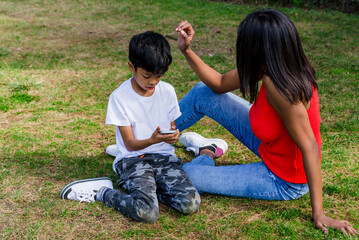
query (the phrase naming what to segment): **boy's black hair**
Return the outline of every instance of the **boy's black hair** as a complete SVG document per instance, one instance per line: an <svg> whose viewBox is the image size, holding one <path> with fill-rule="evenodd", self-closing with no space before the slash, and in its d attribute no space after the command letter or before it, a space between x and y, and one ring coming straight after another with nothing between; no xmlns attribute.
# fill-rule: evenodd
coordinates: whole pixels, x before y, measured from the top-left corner
<svg viewBox="0 0 359 240"><path fill-rule="evenodd" d="M243 20L239 26L236 46L237 52L237 66L240 82L240 90L245 97L249 93L251 103L256 99L258 92L258 77L266 73L280 93L284 95L291 103L297 103L300 101L309 102L312 96L312 85L317 88L315 72L305 55L302 48L300 39L296 28L291 20L284 14L276 10L270 9L266 9L251 13Z"/></svg>
<svg viewBox="0 0 359 240"><path fill-rule="evenodd" d="M143 69L156 75L159 74L164 74L167 70L172 61L171 52L170 46L167 40L161 34L149 31L132 36L130 41L129 48L129 59L132 63L136 71L138 67L143 68Z"/></svg>

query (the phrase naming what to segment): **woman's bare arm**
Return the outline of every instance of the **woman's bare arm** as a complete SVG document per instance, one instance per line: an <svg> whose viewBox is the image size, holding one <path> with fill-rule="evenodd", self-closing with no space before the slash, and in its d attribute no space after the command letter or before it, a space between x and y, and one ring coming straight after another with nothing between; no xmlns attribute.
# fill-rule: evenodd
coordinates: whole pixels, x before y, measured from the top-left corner
<svg viewBox="0 0 359 240"><path fill-rule="evenodd" d="M309 186L312 209L312 216L314 224L317 228L321 229L324 233L328 233L327 227L332 227L341 231L346 235L349 233L355 236L357 232L347 221L339 221L328 217L324 215L322 200L322 187L321 166L318 146L313 132L310 123L306 107L303 103L293 104L288 101L275 87L268 76L265 76L263 82L265 85L267 93L267 97L269 104L273 107L280 117L292 139L297 145L301 151L303 159L303 164L307 180Z"/></svg>
<svg viewBox="0 0 359 240"><path fill-rule="evenodd" d="M178 47L185 57L187 61L198 77L203 82L216 93L224 93L232 91L239 88L239 79L237 69L234 69L224 74L219 73L215 70L204 63L190 48L190 44L193 38L195 33L190 23L183 21L178 24L176 28L176 32L178 32Z"/></svg>

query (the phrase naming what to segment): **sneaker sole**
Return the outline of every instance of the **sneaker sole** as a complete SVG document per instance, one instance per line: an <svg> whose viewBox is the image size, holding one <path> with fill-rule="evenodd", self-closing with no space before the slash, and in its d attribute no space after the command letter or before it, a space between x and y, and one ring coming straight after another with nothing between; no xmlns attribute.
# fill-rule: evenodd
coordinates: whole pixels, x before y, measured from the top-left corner
<svg viewBox="0 0 359 240"><path fill-rule="evenodd" d="M107 177L98 177L100 178L95 178L85 179L74 181L68 184L64 187L60 193L60 198L65 199L66 199L67 194L66 194L68 189L75 184L85 182L96 181L103 180L107 180L111 181L111 179Z"/></svg>
<svg viewBox="0 0 359 240"><path fill-rule="evenodd" d="M111 145L107 146L107 147L105 151L107 154L113 157L115 157L119 154L119 150L117 149L117 145L115 144L113 145Z"/></svg>
<svg viewBox="0 0 359 240"><path fill-rule="evenodd" d="M210 145L214 143L215 144L223 150L223 152L226 152L228 149L228 144L222 139L216 138L208 139L204 137L197 133L193 132L187 132L182 134L179 139L181 144L184 146L188 147L187 142L184 138L186 136L194 136L201 139L204 143L204 145L202 146ZM183 135L183 138L180 138L182 137Z"/></svg>

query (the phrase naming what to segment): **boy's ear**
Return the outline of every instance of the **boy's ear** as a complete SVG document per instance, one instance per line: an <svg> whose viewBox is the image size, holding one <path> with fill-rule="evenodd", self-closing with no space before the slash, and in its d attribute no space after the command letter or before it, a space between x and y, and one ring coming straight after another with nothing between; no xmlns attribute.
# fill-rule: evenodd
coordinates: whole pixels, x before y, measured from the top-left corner
<svg viewBox="0 0 359 240"><path fill-rule="evenodd" d="M135 68L131 61L128 61L128 65L131 72L134 73L135 73Z"/></svg>

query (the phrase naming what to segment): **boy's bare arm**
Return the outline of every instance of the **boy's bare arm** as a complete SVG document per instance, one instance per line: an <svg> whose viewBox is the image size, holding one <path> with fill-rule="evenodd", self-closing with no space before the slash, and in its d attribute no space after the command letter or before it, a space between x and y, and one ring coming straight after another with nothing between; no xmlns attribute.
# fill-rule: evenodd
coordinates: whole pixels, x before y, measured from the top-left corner
<svg viewBox="0 0 359 240"><path fill-rule="evenodd" d="M170 143L171 144L177 141L179 136L179 132L177 129L176 133L163 135L159 133L161 127L157 127L150 138L141 140L136 139L134 136L131 126L118 126L119 129L123 139L125 147L130 151L137 151L148 147L151 145L162 142Z"/></svg>

